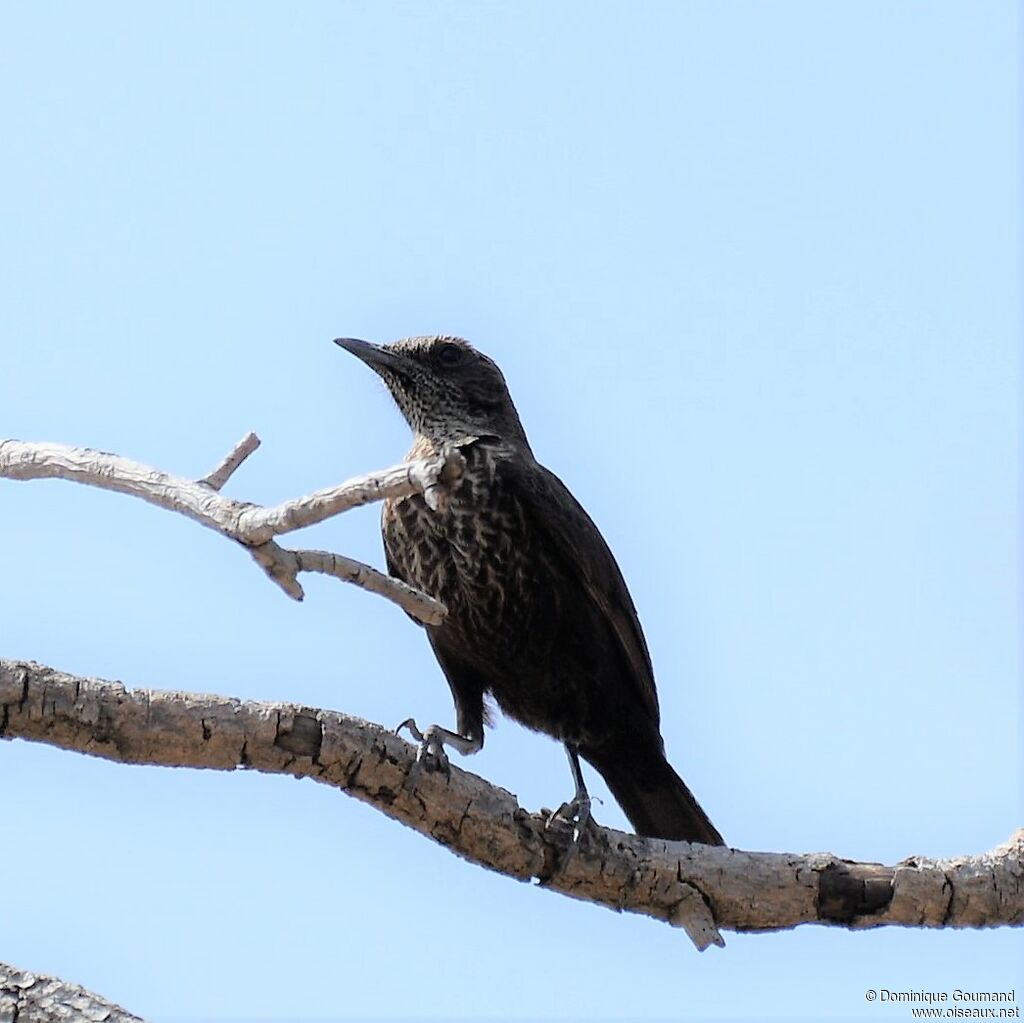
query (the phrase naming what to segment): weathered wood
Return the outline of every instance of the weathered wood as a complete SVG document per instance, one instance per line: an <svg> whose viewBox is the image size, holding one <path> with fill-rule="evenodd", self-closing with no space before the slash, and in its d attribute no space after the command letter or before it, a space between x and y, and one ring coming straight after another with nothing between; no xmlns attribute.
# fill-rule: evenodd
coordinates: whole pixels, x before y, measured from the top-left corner
<svg viewBox="0 0 1024 1023"><path fill-rule="evenodd" d="M82 1023L87 1020L97 1023L145 1023L141 1018L78 985L54 977L28 972L0 962L0 1023Z"/></svg>
<svg viewBox="0 0 1024 1023"><path fill-rule="evenodd" d="M352 478L340 484L267 508L225 497L218 490L260 442L254 434L248 434L210 475L199 481L178 477L118 455L52 443L34 443L0 439L0 476L13 480L62 479L137 497L149 503L183 515L245 546L271 579L293 598L301 601L304 593L297 577L301 571L325 573L384 596L424 623L436 624L444 618L445 606L429 595L351 558L315 550L286 550L275 543L273 537L308 526L369 502L421 492L430 501L443 500L445 486L461 473L461 456L456 452L403 464Z"/></svg>
<svg viewBox="0 0 1024 1023"><path fill-rule="evenodd" d="M910 858L894 866L846 861L829 853L788 854L741 851L644 838L595 826L585 832L575 856L567 857L572 827L520 807L514 795L454 766L449 775L427 772L416 760L416 748L379 726L337 712L291 704L243 701L221 696L125 688L121 683L75 677L35 663L0 660L0 737L28 739L120 762L226 770L247 769L305 777L347 792L477 864L522 881L536 881L558 892L616 910L641 913L685 928L699 948L722 942L718 930L767 931L814 923L860 928L893 925L934 927L985 927L1024 924L1024 828L990 853L943 860Z"/></svg>

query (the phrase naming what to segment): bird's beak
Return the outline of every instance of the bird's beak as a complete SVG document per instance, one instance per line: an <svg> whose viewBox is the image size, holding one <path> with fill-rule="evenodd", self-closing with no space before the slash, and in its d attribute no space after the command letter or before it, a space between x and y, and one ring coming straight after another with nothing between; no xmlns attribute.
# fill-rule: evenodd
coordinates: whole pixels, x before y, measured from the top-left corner
<svg viewBox="0 0 1024 1023"><path fill-rule="evenodd" d="M390 371L398 373L406 377L411 375L411 362L404 356L377 345L362 340L351 338L335 338L334 343L357 357L377 372Z"/></svg>

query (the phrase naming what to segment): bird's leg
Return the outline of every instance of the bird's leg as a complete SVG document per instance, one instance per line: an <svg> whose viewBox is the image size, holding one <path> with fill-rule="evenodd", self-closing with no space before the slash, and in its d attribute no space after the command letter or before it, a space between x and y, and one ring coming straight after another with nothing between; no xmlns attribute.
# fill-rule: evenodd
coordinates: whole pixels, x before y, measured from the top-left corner
<svg viewBox="0 0 1024 1023"><path fill-rule="evenodd" d="M483 744L482 733L478 736L465 736L436 724L431 725L421 732L414 719L410 718L400 724L395 731L398 735L405 728L420 745L417 754L417 763L423 763L427 770L441 770L447 775L450 771L449 760L444 750L446 745L456 749L461 755L471 755L479 751Z"/></svg>
<svg viewBox="0 0 1024 1023"><path fill-rule="evenodd" d="M573 824L573 848L577 845L582 832L591 819L591 799L586 788L580 765L578 747L573 743L566 742L564 746L569 762L575 786L575 793L572 799L561 806L551 819L557 818Z"/></svg>

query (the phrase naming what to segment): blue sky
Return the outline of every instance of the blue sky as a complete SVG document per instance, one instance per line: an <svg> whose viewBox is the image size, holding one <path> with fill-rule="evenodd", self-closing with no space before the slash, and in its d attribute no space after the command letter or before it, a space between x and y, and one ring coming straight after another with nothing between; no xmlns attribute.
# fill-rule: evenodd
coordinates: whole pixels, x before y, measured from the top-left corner
<svg viewBox="0 0 1024 1023"><path fill-rule="evenodd" d="M1019 17L1013 3L249 4L5 4L1 37L0 434L109 449L184 475L201 476L250 428L265 442L228 487L234 497L270 503L400 459L408 433L377 380L329 340L442 332L466 335L502 365L538 457L562 476L600 524L628 579L653 651L669 755L733 846L885 861L987 850L1020 825L1020 298ZM533 890L468 865L339 793L289 779L122 767L15 741L0 748L8 801L0 959L82 982L155 1021L230 1019L904 1019L907 1011L864 1002L865 988L1024 988L1020 933L800 930L774 935L727 935L728 948L697 955L680 932ZM117 496L58 483L0 484L5 573L0 654L129 683L328 706L380 722L453 720L447 688L419 631L390 604L329 580L309 579L305 604L291 604L231 545L184 520ZM516 792L526 807L558 805L570 787L557 745L502 719L468 768ZM374 507L318 527L305 541L382 564ZM626 825L607 794L597 819Z"/></svg>

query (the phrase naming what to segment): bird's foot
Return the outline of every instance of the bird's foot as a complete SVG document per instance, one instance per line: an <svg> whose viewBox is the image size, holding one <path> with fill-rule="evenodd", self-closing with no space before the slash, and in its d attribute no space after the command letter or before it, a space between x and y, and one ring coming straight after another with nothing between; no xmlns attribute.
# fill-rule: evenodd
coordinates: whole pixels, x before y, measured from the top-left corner
<svg viewBox="0 0 1024 1023"><path fill-rule="evenodd" d="M543 883L547 884L564 873L575 859L580 847L582 837L592 822L591 799L584 791L565 803L553 813L548 810L541 811L546 817L544 828L549 830L555 821L561 824L570 824L573 828L571 840L564 853L557 858L557 862L551 874L543 879Z"/></svg>
<svg viewBox="0 0 1024 1023"><path fill-rule="evenodd" d="M428 772L441 771L446 777L450 775L450 761L444 749L446 730L436 725L431 725L421 732L414 719L410 718L402 722L395 730L395 734L400 735L403 729L407 730L419 745L416 761Z"/></svg>
<svg viewBox="0 0 1024 1023"><path fill-rule="evenodd" d="M561 806L547 821L545 827L549 828L553 820L557 819L573 825L572 842L566 860L566 864L575 853L581 836L591 820L591 798L588 793L581 770L579 749L576 742L566 741L565 748L574 782L575 790L573 798ZM564 869L564 863L560 869Z"/></svg>
<svg viewBox="0 0 1024 1023"><path fill-rule="evenodd" d="M584 791L579 793L548 817L545 827L549 829L555 820L572 825L573 829L571 855L579 843L580 837L592 819L590 796Z"/></svg>

